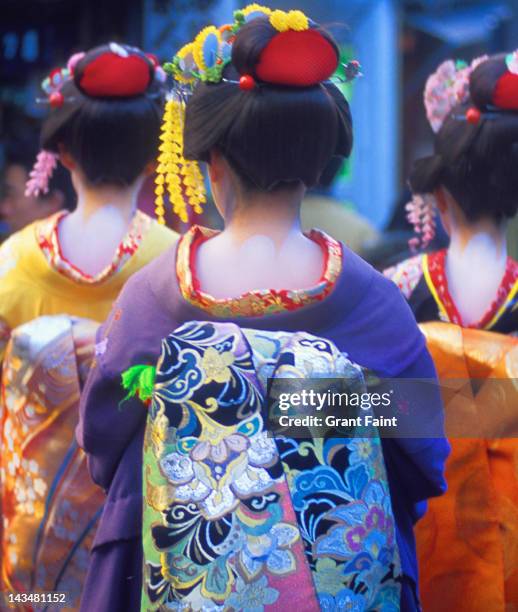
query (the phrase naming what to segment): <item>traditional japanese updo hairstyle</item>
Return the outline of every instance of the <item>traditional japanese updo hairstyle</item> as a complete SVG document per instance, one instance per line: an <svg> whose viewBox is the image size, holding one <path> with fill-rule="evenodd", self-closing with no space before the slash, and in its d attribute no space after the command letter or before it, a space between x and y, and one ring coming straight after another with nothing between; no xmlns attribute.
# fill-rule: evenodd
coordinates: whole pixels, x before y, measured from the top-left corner
<svg viewBox="0 0 518 612"><path fill-rule="evenodd" d="M470 221L474 222L484 217L490 217L497 222L516 215L518 207L518 51L511 54L479 58L470 67L462 63L446 62L429 79L425 92L425 104L432 127L436 132L434 143L434 155L416 161L410 177L410 185L415 194L433 193L440 186L447 188Z"/></svg>
<svg viewBox="0 0 518 612"><path fill-rule="evenodd" d="M77 163L89 184L94 186L105 185L128 186L144 171L146 165L155 158L165 95L165 74L154 57L147 55L137 48L113 43L100 46L89 51L72 56L66 68L53 71L41 85L47 97L42 101L50 104L50 112L42 127L41 142L43 151L33 173L33 180L44 179L45 174L62 147ZM37 190L41 185L37 184L32 187Z"/></svg>
<svg viewBox="0 0 518 612"><path fill-rule="evenodd" d="M288 21L281 30L272 25L275 21L271 16L259 14L242 25L232 41L231 60L224 68L220 82L201 81L195 85L192 96L187 100L184 137L184 156L188 159L207 162L213 149L220 151L236 173L245 189L270 191L301 182L308 188L331 182L342 160L350 155L353 139L352 120L348 102L337 87L329 80L339 64L339 51L331 35L310 20L305 29L290 29ZM299 11L292 11L304 17Z"/></svg>

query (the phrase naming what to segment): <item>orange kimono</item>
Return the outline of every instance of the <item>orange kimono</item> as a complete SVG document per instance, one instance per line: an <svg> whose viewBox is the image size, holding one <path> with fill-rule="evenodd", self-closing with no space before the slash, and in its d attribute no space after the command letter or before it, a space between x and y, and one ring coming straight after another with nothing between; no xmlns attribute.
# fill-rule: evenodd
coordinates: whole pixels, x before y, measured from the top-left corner
<svg viewBox="0 0 518 612"><path fill-rule="evenodd" d="M518 424L518 338L480 330L464 329L456 325L434 322L421 325L443 386L446 426L452 448L446 467L447 492L444 496L430 500L428 512L418 524L416 531L422 604L425 612L510 612L518 609L518 440L516 432Z"/></svg>

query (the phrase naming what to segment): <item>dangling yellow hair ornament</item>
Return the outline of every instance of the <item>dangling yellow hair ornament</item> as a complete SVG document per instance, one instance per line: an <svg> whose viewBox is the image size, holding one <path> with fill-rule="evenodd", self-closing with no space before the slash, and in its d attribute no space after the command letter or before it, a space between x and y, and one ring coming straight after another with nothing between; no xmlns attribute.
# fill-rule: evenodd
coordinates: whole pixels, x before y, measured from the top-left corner
<svg viewBox="0 0 518 612"><path fill-rule="evenodd" d="M231 40L244 23L257 17L270 18L273 25L280 31L287 29L303 30L308 28L308 18L299 11L274 11L261 5L254 3L234 13L234 24L219 29L214 26L208 26L199 33L192 42L185 45L176 53L171 62L166 63L163 67L173 78L176 84L166 103L160 141L155 192L155 210L159 223L165 224L165 214L164 197L167 192L174 211L184 223L188 221L187 206L191 206L195 213L201 213L206 197L204 179L197 162L184 159L183 153L183 136L185 120L185 97L199 81L210 84L222 82L223 71L231 60Z"/></svg>
<svg viewBox="0 0 518 612"><path fill-rule="evenodd" d="M155 192L155 212L159 223L165 224L165 218L164 195L167 190L174 213L184 222L188 221L187 205L191 206L195 213L200 214L202 210L202 206L206 201L205 186L203 176L197 162L185 159L183 155L183 134L185 118L185 103L179 96L171 95L166 103L161 131Z"/></svg>

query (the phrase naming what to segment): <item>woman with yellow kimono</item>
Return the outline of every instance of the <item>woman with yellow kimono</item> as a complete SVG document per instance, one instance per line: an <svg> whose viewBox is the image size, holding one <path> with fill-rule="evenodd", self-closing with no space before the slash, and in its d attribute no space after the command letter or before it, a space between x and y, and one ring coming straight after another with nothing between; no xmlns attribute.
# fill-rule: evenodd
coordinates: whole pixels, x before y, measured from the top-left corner
<svg viewBox="0 0 518 612"><path fill-rule="evenodd" d="M154 59L133 48L111 43L82 54L74 55L65 69L54 70L42 85L51 110L42 130L42 148L27 186L28 193L44 193L48 188L48 181L58 161L70 171L77 197L77 208L71 213L62 211L42 221L38 221L12 236L0 247L0 342L8 340L10 330L38 316L65 313L102 322L126 280L136 271L163 251L174 241L176 235L136 208L137 195L145 177L154 171L153 163L160 127L164 88L161 68L156 67Z"/></svg>
<svg viewBox="0 0 518 612"><path fill-rule="evenodd" d="M154 59L136 48L112 43L72 57L65 69L54 70L42 85L50 111L42 132L42 148L27 186L28 193L44 192L58 159L70 172L77 197L76 211L62 212L36 222L10 237L0 248L0 361L3 357L0 411L0 471L2 514L0 583L8 606L38 605L26 595L35 591L68 591L67 609L77 607L95 523L101 509L103 495L89 483L84 456L74 440L79 394L93 357L96 327L104 320L127 279L171 245L177 235L136 209L137 194L145 177L153 172L164 97L164 74Z"/></svg>
<svg viewBox="0 0 518 612"><path fill-rule="evenodd" d="M5 346L10 334L10 330L41 315L67 313L101 322L105 319L114 301L128 278L163 251L173 242L175 234L160 225L150 217L137 210L132 219L127 232L107 267L95 276L85 274L64 257L60 249L59 236L60 223L70 214L64 211L30 225L6 241L0 249L0 334Z"/></svg>
<svg viewBox="0 0 518 612"><path fill-rule="evenodd" d="M446 467L447 495L430 502L428 511L416 529L423 608L428 611L492 612L518 609L518 489L517 461L518 391L515 382L518 365L518 340L512 337L518 330L518 263L507 255L506 220L514 216L518 209L518 51L509 54L478 58L470 64L448 60L430 76L425 89L425 108L435 136L434 155L417 161L409 180L415 196L408 208L409 218L419 233L413 244L426 246L433 236L436 212L450 237L449 249L417 255L384 272L400 287L423 330L444 389L446 428L453 449Z"/></svg>

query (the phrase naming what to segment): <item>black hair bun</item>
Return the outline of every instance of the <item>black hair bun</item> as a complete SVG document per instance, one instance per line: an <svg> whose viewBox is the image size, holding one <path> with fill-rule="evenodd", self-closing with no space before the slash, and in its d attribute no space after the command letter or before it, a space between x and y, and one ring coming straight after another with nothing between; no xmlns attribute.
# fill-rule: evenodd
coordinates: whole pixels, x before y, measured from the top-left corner
<svg viewBox="0 0 518 612"><path fill-rule="evenodd" d="M470 221L474 222L483 217L490 217L497 221L514 216L518 210L518 117L518 111L497 106L499 85L510 73L507 62L509 56L499 54L486 59L477 66L470 75L468 99L452 109L435 137L434 145L435 156L416 161L410 177L411 188L417 193L430 193L442 185L449 190ZM465 118L473 106L480 110L480 119L472 124Z"/></svg>
<svg viewBox="0 0 518 612"><path fill-rule="evenodd" d="M63 101L59 108L53 109L43 124L41 136L42 149L59 154L61 145L72 156L91 185L107 184L125 186L133 183L156 154L165 94L165 85L157 76L159 70L152 59L139 49L132 47L110 43L91 50L74 64L71 78L64 83L60 91Z"/></svg>
<svg viewBox="0 0 518 612"><path fill-rule="evenodd" d="M283 83L261 82L257 69L262 53L272 39L280 34L265 18L254 18L241 27L233 44L232 60L223 71L224 80L217 83L198 83L187 103L184 136L184 156L188 159L209 162L211 150L217 149L225 156L245 187L249 189L268 191L290 184L302 182L308 188L330 181L340 166L339 162L350 155L353 138L351 114L347 100L336 86L328 81L306 86ZM244 73L256 78L261 83L250 91L241 89L236 83ZM331 36L313 24L310 31L317 31L331 45L336 63L335 44Z"/></svg>
<svg viewBox="0 0 518 612"><path fill-rule="evenodd" d="M474 69L470 76L469 88L470 98L473 104L482 110L494 106L494 95L497 84L499 80L507 71L507 67L505 61L505 55L501 54L488 58Z"/></svg>

